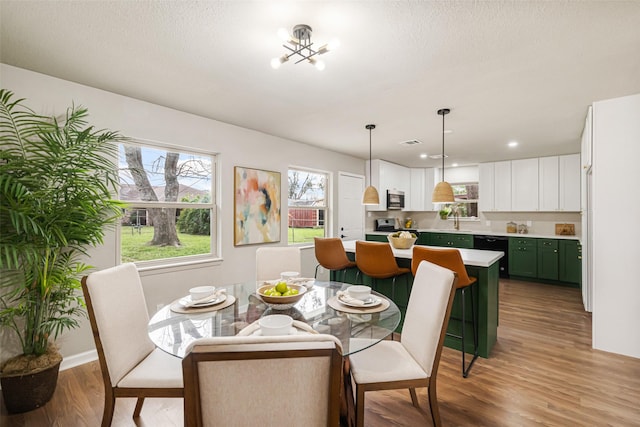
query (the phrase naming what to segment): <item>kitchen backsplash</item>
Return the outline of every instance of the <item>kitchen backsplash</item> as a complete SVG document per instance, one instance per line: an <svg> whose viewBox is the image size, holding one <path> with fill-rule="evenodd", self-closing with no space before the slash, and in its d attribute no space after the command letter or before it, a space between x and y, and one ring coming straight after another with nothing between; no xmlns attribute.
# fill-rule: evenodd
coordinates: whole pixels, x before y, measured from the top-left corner
<svg viewBox="0 0 640 427"><path fill-rule="evenodd" d="M555 224L562 223L574 224L576 236L581 237L581 214L577 212L487 212L480 214L480 220L461 219L460 230L468 230L486 233L507 231L507 223L512 222L518 224L531 224L528 228L528 234L555 236ZM430 212L389 211L385 212L370 212L371 216L367 212L365 227L367 231L375 230L375 218L400 218L402 225L407 218L411 218L413 223L411 228L420 229L454 230L453 220L441 220L437 212Z"/></svg>

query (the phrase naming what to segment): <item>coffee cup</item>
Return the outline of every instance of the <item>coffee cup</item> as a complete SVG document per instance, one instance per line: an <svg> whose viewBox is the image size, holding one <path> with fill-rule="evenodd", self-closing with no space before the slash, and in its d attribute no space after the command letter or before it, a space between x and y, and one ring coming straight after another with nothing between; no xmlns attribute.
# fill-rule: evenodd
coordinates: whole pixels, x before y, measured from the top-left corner
<svg viewBox="0 0 640 427"><path fill-rule="evenodd" d="M355 285L347 288L347 292L350 297L358 300L365 301L370 297L371 293L371 287L362 285Z"/></svg>

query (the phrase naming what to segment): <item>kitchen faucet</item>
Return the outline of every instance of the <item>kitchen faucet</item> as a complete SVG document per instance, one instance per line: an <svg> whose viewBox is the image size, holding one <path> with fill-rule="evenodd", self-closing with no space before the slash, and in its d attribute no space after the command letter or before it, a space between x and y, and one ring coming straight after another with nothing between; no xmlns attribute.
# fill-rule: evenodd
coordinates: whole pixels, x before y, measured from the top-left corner
<svg viewBox="0 0 640 427"><path fill-rule="evenodd" d="M455 230L459 230L460 229L459 210L458 206L454 206L453 208L454 220L454 228Z"/></svg>

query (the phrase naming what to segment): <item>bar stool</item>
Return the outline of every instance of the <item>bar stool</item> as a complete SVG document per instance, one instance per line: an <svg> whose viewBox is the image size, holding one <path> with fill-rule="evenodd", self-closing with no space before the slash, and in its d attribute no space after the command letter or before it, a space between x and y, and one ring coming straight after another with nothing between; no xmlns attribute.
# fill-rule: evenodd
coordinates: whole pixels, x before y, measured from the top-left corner
<svg viewBox="0 0 640 427"><path fill-rule="evenodd" d="M460 339L462 351L462 375L465 379L478 356L478 337L477 312L474 301L474 297L472 285L478 281L475 277L469 277L467 273L461 256L459 250L455 249L433 249L422 246L414 246L412 260L412 272L414 276L421 260L425 260L451 270L457 273L457 279L456 292L460 291L461 295L462 315L461 320L462 324L460 336L448 332L447 335L455 338ZM465 316L465 290L470 287L472 319L474 347L473 358L467 367L465 367L465 327L466 323Z"/></svg>
<svg viewBox="0 0 640 427"><path fill-rule="evenodd" d="M356 268L356 262L348 260L341 238L322 238L314 237L315 246L315 255L318 262L316 268L314 277L317 277L318 267L321 266L330 271L342 271L342 281L345 282L346 273L349 268Z"/></svg>
<svg viewBox="0 0 640 427"><path fill-rule="evenodd" d="M360 241L358 239L355 246L356 250L355 255L356 263L359 271L373 279L373 283L375 284L376 279L384 279L393 278L392 285L392 294L391 298L395 301L395 282L397 277L403 275L411 273L411 269L398 266L393 252L389 243ZM407 279L407 291L409 283Z"/></svg>

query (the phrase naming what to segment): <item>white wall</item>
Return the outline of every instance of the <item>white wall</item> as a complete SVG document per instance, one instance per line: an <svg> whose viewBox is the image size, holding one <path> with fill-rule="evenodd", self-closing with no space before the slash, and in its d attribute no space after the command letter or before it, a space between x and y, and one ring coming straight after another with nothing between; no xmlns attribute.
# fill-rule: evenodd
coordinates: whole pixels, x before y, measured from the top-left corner
<svg viewBox="0 0 640 427"><path fill-rule="evenodd" d="M179 268L143 272L143 284L149 312L154 313L159 304L166 304L187 293L188 288L198 284L220 285L251 280L255 277L255 246L233 247L233 166L241 166L261 168L281 172L283 192L287 187L287 170L290 164L332 172L333 185L329 200L337 200L337 177L339 171L364 175L364 160L194 115L6 65L0 64L3 88L13 91L18 98L26 98L26 105L41 114L62 114L73 103L87 107L90 115L89 122L97 127L118 131L125 136L211 151L219 154L220 173L219 177L222 262L197 267ZM71 331L59 340L64 357L92 350L95 346L86 321L81 328ZM100 269L117 264L115 253L115 232L106 236L104 247L92 249L90 263ZM0 359L9 357L8 343L10 339L5 333L0 339L0 345L3 349ZM286 245L287 225L283 220L281 245ZM306 262L303 275L313 274L313 268ZM332 227L337 227L337 213L334 209L331 220Z"/></svg>
<svg viewBox="0 0 640 427"><path fill-rule="evenodd" d="M637 264L640 259L640 230L637 219L640 209L638 186L640 182L640 94L593 103L593 215L593 276L594 280L593 317L593 348L640 358L640 334L637 329L640 324L640 283Z"/></svg>

